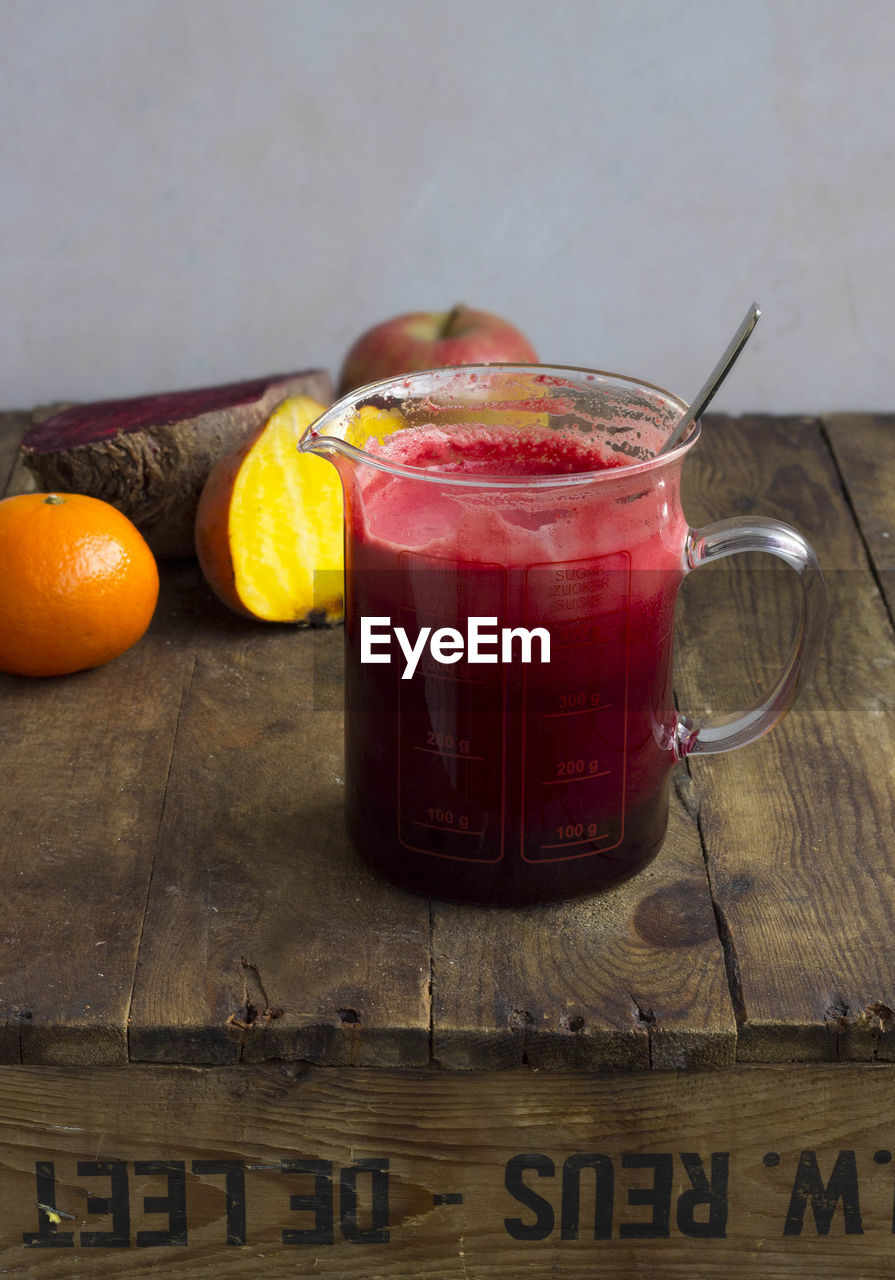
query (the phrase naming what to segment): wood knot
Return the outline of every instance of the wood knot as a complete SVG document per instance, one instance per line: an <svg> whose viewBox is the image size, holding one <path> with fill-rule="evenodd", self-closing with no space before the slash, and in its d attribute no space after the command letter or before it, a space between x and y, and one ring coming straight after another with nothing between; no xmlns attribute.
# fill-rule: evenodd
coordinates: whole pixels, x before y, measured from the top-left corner
<svg viewBox="0 0 895 1280"><path fill-rule="evenodd" d="M645 898L635 912L633 923L638 934L647 942L655 946L669 949L686 948L704 943L716 936L716 922L706 895L689 882L678 882L658 890Z"/></svg>
<svg viewBox="0 0 895 1280"><path fill-rule="evenodd" d="M850 1013L849 1007L845 1001L839 999L835 1001L826 1009L824 1014L825 1022L830 1023L840 1024L845 1022L849 1019Z"/></svg>
<svg viewBox="0 0 895 1280"><path fill-rule="evenodd" d="M868 1016L878 1019L882 1032L890 1032L895 1029L895 1013L892 1008L880 1001L877 1001L868 1006L865 1012Z"/></svg>
<svg viewBox="0 0 895 1280"><path fill-rule="evenodd" d="M258 1008L248 1000L243 1008L229 1015L226 1021L228 1026L240 1031L250 1031L265 1027L272 1021L281 1017L285 1011L281 1008Z"/></svg>

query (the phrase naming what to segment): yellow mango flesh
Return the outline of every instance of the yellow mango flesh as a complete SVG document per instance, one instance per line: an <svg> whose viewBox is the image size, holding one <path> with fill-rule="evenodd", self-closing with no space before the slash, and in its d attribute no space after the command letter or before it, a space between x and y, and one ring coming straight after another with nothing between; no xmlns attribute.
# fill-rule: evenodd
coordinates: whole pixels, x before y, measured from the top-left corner
<svg viewBox="0 0 895 1280"><path fill-rule="evenodd" d="M372 406L365 405L360 407L345 434L346 442L362 448L371 440L382 441L384 437L406 427L406 421L401 413L396 409L387 410Z"/></svg>
<svg viewBox="0 0 895 1280"><path fill-rule="evenodd" d="M340 621L343 615L343 505L341 483L336 468L327 460L297 451L297 443L307 426L324 412L324 407L307 397L292 397L276 410L242 461L231 496L228 532L237 592L246 609L259 618L277 622Z"/></svg>

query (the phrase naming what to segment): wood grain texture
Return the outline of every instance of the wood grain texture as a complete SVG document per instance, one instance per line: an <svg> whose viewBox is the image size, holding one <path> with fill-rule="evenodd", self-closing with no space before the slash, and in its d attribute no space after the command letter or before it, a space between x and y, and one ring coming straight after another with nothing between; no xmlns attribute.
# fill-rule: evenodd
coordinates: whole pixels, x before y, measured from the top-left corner
<svg viewBox="0 0 895 1280"><path fill-rule="evenodd" d="M206 1063L284 1058L341 1063L406 1065L428 1061L429 1032L429 917L427 901L373 880L350 848L343 828L341 667L342 629L312 631L241 621L211 600L196 625L200 652L181 716L168 784L130 1024L131 1055L134 1059Z"/></svg>
<svg viewBox="0 0 895 1280"><path fill-rule="evenodd" d="M684 805L693 803L686 774L679 772L666 843L654 863L633 880L607 893L568 903L514 911L433 904L433 1053L442 1066L461 1069L529 1064L533 1067L573 1066L591 1070L731 1066L736 1054L736 1029L696 824Z"/></svg>
<svg viewBox="0 0 895 1280"><path fill-rule="evenodd" d="M840 413L824 416L823 421L846 492L856 518L871 562L891 615L895 615L895 414Z"/></svg>
<svg viewBox="0 0 895 1280"><path fill-rule="evenodd" d="M32 421L31 412L0 412L0 498L21 491L17 466L19 457L19 443L25 431Z"/></svg>
<svg viewBox="0 0 895 1280"><path fill-rule="evenodd" d="M712 421L698 447L700 458L685 484L685 509L694 524L748 512L786 519L801 529L817 549L828 580L830 612L824 648L810 687L787 718L763 741L730 755L690 761L699 801L699 819L739 1022L740 1061L877 1060L895 1055L893 936L895 929L895 794L891 783L895 746L895 654L891 626L818 422L743 418ZM788 572L762 571L752 561L744 568L702 569L685 584L681 629L679 690L685 710L728 711L750 699L771 677L788 642L792 623L792 586ZM731 675L739 675L739 693L733 693Z"/></svg>
<svg viewBox="0 0 895 1280"><path fill-rule="evenodd" d="M307 1273L342 1280L506 1280L593 1276L680 1280L727 1275L779 1280L809 1273L824 1280L889 1280L891 1272L893 1179L891 1158L895 1137L890 1117L892 1067L738 1067L731 1071L600 1075L522 1070L476 1073L311 1069L282 1064L209 1069L134 1067L118 1070L0 1069L0 1180L4 1209L0 1226L0 1270L38 1280L161 1275L174 1279ZM229 1246L225 1176L193 1162L225 1162L242 1172L242 1243ZM169 1228L171 1184L157 1165L181 1166L183 1212L179 1239L165 1246L149 1244L143 1232ZM111 1231L109 1172L90 1162L116 1162L119 1190L118 1244L89 1248L82 1233ZM371 1176L362 1162L375 1163L388 1183L376 1241L356 1235L373 1227ZM290 1242L282 1233L315 1228L319 1239ZM700 1182L716 1194L714 1217L698 1193ZM52 1166L53 1182L35 1183L37 1162ZM318 1181L287 1162L315 1161ZM23 1242L43 1224L41 1244ZM320 1219L307 1206L323 1205Z"/></svg>
<svg viewBox="0 0 895 1280"><path fill-rule="evenodd" d="M105 1063L127 1061L127 1024L136 958L178 708L192 656L180 619L189 608L176 574L163 584L161 604L148 634L137 647L104 668L61 679L35 680L0 674L0 759L4 888L0 901L0 1061ZM18 443L30 421L53 410L0 415L0 479L8 495L34 487L19 462Z"/></svg>
<svg viewBox="0 0 895 1280"><path fill-rule="evenodd" d="M179 707L193 659L187 616L191 606L180 575L173 573L165 579L160 606L145 638L125 655L104 667L62 678L34 679L0 674L0 775L2 781L4 891L0 900L0 1060L51 1063L119 1062L127 1060L126 1027L146 898L155 852Z"/></svg>

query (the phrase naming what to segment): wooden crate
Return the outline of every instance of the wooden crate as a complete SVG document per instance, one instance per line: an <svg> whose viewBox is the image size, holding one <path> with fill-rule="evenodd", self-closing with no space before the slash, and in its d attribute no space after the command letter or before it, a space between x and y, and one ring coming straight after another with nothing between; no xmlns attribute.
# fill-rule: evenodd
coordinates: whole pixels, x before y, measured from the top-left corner
<svg viewBox="0 0 895 1280"><path fill-rule="evenodd" d="M347 846L342 823L341 633L257 625L230 615L208 593L194 564L165 565L161 605L146 639L110 666L55 681L0 677L0 804L4 886L0 905L0 1274L36 1277L287 1275L438 1278L764 1276L891 1277L895 1218L893 864L895 417L842 415L821 419L712 416L690 461L684 503L692 523L757 512L795 522L821 553L832 606L824 652L810 689L776 732L747 750L678 767L667 844L654 865L625 887L581 902L518 911L462 907L407 894L374 879ZM685 583L679 618L678 699L692 712L735 708L767 684L790 641L793 592L788 573L753 563L701 570ZM29 415L0 417L0 491L23 486L16 445Z"/></svg>

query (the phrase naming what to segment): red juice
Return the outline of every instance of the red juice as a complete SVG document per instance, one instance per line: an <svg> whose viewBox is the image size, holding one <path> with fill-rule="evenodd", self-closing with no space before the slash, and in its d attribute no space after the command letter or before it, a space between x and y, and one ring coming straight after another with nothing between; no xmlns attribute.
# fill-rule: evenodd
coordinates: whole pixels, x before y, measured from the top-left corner
<svg viewBox="0 0 895 1280"><path fill-rule="evenodd" d="M644 469L603 451L584 433L482 426L438 426L399 431L368 448L369 460L346 477L346 778L348 827L354 845L382 874L409 888L439 896L500 905L563 899L609 887L636 873L656 855L665 833L675 711L671 687L674 610L687 528L679 503L677 468ZM457 631L466 645L421 647L413 676L396 636L400 626L410 645L426 627ZM378 619L377 661L363 645L364 619ZM479 618L490 641L470 650L467 618ZM375 461L425 469L425 478L376 468ZM549 636L549 662L539 636Z"/></svg>

